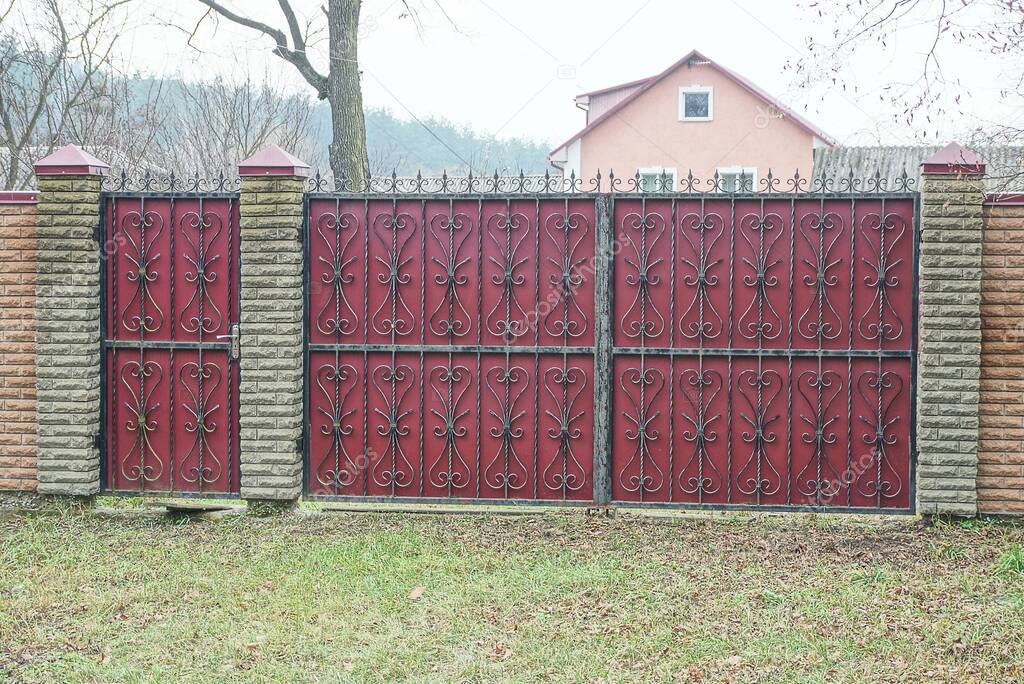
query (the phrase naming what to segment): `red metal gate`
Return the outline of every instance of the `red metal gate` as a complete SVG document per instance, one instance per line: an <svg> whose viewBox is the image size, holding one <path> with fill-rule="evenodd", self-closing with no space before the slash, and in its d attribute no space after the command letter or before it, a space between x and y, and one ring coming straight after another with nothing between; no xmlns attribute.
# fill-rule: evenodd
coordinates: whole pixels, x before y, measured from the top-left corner
<svg viewBox="0 0 1024 684"><path fill-rule="evenodd" d="M593 495L593 436L595 204L588 198L377 197L313 196L308 205L307 494L319 496L589 501Z"/></svg>
<svg viewBox="0 0 1024 684"><path fill-rule="evenodd" d="M916 308L915 200L913 195L801 196L743 196L617 197L614 209L615 240L612 498L620 502L673 502L693 505L905 509L912 507L913 391Z"/></svg>
<svg viewBox="0 0 1024 684"><path fill-rule="evenodd" d="M318 498L546 501L779 509L910 510L913 504L913 384L916 343L916 194L839 193L536 195L525 193L506 195L311 195L307 215L307 494Z"/></svg>
<svg viewBox="0 0 1024 684"><path fill-rule="evenodd" d="M105 289L103 320L104 420L102 479L106 492L164 492L185 495L238 494L238 384L237 351L239 232L237 193L108 193L104 198L101 242Z"/></svg>

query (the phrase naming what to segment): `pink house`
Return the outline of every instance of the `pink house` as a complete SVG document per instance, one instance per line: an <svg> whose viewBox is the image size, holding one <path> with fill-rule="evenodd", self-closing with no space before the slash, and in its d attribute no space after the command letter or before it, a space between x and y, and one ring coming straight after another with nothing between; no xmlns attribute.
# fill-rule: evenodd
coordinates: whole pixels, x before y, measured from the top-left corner
<svg viewBox="0 0 1024 684"><path fill-rule="evenodd" d="M696 178L709 179L718 172L725 190L754 189L770 168L776 176L791 177L796 170L806 179L812 175L814 150L836 145L827 134L746 79L694 50L659 75L579 95L575 104L586 111L586 126L550 153L549 162L566 176L593 178L599 170L605 179L610 169L619 177L631 177L639 171L646 189L660 188L664 177L676 187L691 172Z"/></svg>

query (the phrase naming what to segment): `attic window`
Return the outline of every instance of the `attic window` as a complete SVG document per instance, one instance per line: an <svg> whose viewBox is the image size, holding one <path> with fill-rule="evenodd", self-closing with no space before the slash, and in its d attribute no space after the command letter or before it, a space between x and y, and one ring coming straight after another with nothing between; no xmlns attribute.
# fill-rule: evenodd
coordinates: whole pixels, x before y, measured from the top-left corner
<svg viewBox="0 0 1024 684"><path fill-rule="evenodd" d="M694 86L679 88L679 121L711 121L713 117L713 91L711 87Z"/></svg>

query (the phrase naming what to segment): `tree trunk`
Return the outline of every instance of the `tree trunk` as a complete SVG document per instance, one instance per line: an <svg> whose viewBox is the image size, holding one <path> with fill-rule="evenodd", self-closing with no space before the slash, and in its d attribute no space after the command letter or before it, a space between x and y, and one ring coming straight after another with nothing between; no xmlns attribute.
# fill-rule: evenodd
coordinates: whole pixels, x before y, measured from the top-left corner
<svg viewBox="0 0 1024 684"><path fill-rule="evenodd" d="M336 179L348 178L353 190L362 188L368 180L369 168L365 134L365 126L358 61L358 31L361 0L328 0L328 19L330 61L328 77L328 100L331 108L333 141L330 150L330 165Z"/></svg>

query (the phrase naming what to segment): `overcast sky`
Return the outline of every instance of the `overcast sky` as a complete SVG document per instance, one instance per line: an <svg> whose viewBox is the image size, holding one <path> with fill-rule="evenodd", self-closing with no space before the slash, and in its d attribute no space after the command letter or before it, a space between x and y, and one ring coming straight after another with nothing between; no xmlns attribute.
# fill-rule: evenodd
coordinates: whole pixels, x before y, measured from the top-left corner
<svg viewBox="0 0 1024 684"><path fill-rule="evenodd" d="M783 68L788 60L800 57L808 31L823 28L815 13L798 3L764 0L440 0L458 27L454 28L427 0L421 0L424 29L418 34L411 21L401 18L401 0L365 0L361 25L360 56L366 107L385 107L402 117L442 117L486 133L556 142L566 138L582 125L584 114L574 107L573 96L585 91L656 74L694 48L751 79L846 144L915 143L925 131L947 140L993 120L1007 122L1024 118L1020 100L1004 101L999 89L1015 82L1011 70L988 56L967 48L952 48L941 55L946 80L970 83L970 87L951 87L950 98L959 93L964 114L912 127L893 122L893 107L880 97L879 84L912 80L919 74L929 35L923 27L908 25L889 39L886 46L862 51L847 71L847 91L824 84L809 91L793 88L795 77ZM121 50L128 63L139 70L201 78L217 71L237 76L246 68L261 76L269 68L291 89L304 88L301 78L268 52L269 39L225 21L206 21L188 49L185 33L161 26L149 16L155 11L160 20L191 28L202 13L196 0L148 1L147 14L133 17L134 30ZM276 0L225 0L228 6L283 26ZM292 0L305 15L323 26L319 0ZM322 41L314 48L321 63L327 46Z"/></svg>

